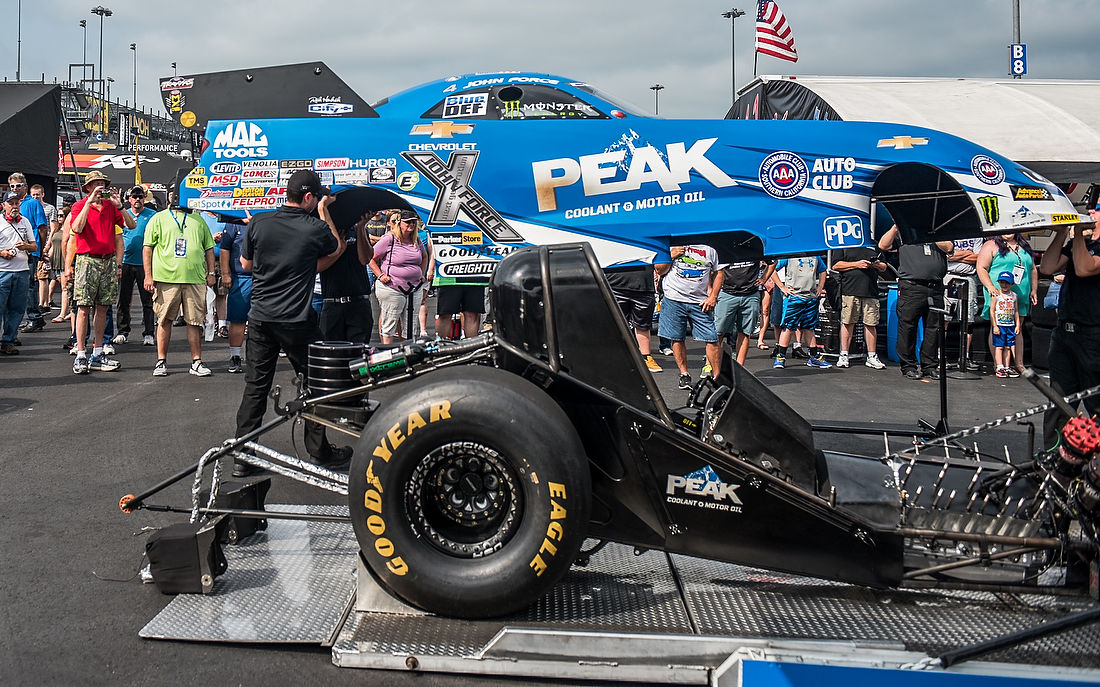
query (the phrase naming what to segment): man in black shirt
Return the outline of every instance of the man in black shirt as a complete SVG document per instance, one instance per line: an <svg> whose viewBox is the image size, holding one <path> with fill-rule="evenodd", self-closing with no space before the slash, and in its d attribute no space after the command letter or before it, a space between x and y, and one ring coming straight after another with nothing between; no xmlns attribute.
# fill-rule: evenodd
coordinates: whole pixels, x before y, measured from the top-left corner
<svg viewBox="0 0 1100 687"><path fill-rule="evenodd" d="M373 325L373 319L370 302L370 285L368 281L366 266L373 256L373 249L367 231L368 217L364 217L346 232L346 249L328 269L321 273L321 283L323 303L320 324L322 339L329 341L346 341L366 344L370 341Z"/></svg>
<svg viewBox="0 0 1100 687"><path fill-rule="evenodd" d="M906 245L902 244L897 249L899 253L898 315L897 350L902 372L907 378L918 380L925 376L938 380L937 355L940 324L940 314L931 312L931 308L942 309L944 305L944 290L943 279L947 272L947 257L955 249L952 241ZM899 228L895 225L880 238L878 246L882 251L892 251L900 241ZM916 335L918 322L924 319L924 336L919 363L916 356Z"/></svg>
<svg viewBox="0 0 1100 687"><path fill-rule="evenodd" d="M863 322L867 354L865 365L873 369L885 369L877 354L877 329L880 319L880 306L878 294L878 277L886 268L886 263L881 260L878 250L871 248L852 248L832 251L833 262L832 269L836 271L841 297L841 320L840 349L837 368L846 368L850 367L849 350L857 322Z"/></svg>
<svg viewBox="0 0 1100 687"><path fill-rule="evenodd" d="M749 347L749 340L754 330L760 323L761 285L771 278L776 266L759 260L748 260L730 263L723 268L723 281L715 309L715 323L721 350L726 336L734 336L734 355L739 364L744 365Z"/></svg>
<svg viewBox="0 0 1100 687"><path fill-rule="evenodd" d="M1075 228L1072 242L1058 250L1065 242L1067 227L1057 228L1052 242L1039 264L1039 271L1047 276L1066 271L1059 298L1057 327L1051 338L1048 359L1051 384L1061 395L1070 395L1100 384L1100 244L1095 235L1100 226L1100 213L1095 206L1088 212L1097 225L1094 229ZM1061 428L1069 418L1055 408L1044 415L1044 440L1048 448L1057 443ZM1100 400L1094 396L1084 402L1089 415L1100 413Z"/></svg>
<svg viewBox="0 0 1100 687"><path fill-rule="evenodd" d="M606 269L604 273L615 299L627 322L628 327L633 329L638 347L649 371L653 373L661 373L662 369L651 355L651 332L655 301L654 265L642 265L642 266Z"/></svg>
<svg viewBox="0 0 1100 687"><path fill-rule="evenodd" d="M285 352L296 373L304 374L307 368L309 343L319 338L316 315L311 304L315 274L331 266L345 250L346 244L332 223L328 208L334 200L321 185L319 177L312 170L299 170L290 177L287 186L287 201L278 210L255 217L248 224L241 252L241 266L252 272L253 283L246 342L247 362L244 393L237 415L236 436L240 437L258 428L262 422L268 394L273 383L280 348ZM328 444L322 426L306 421L305 446L315 461L328 467L338 468L348 464L351 448L340 449ZM237 463L233 475L245 477L258 471L247 463ZM315 209L322 219L311 216Z"/></svg>

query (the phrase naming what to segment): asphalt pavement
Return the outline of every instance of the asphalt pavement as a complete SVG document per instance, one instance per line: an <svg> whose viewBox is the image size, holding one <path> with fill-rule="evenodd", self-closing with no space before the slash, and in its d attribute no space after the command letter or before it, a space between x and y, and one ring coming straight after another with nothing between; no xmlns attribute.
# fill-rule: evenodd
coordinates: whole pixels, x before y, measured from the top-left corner
<svg viewBox="0 0 1100 687"><path fill-rule="evenodd" d="M196 461L205 450L231 436L244 377L226 373L228 342L220 339L205 344L204 359L215 374L204 379L189 375L184 330L175 328L167 378L151 377L156 350L133 343L118 346L119 371L76 376L71 371L72 358L62 349L68 328L52 323L42 332L24 335L19 356L0 357L0 461L3 467L0 496L3 527L0 536L0 591L4 599L0 623L0 685L292 684L322 680L327 684L461 685L522 684L520 680L469 678L363 671L333 667L328 649L142 640L136 633L170 601L137 577L149 529L184 520L185 516L140 511L127 516L118 509L119 497L143 490ZM773 370L767 352L753 348L746 367L812 423L857 423L915 428L918 417L937 423L940 416L938 384L904 380L895 363L878 372L855 362L849 370L814 370L791 360L785 370ZM1024 379L998 379L988 376L970 381L949 380L948 423L954 431L1043 401ZM342 497L275 477L268 503L341 503ZM885 444L879 435L818 434L819 446L881 456ZM983 436L983 450L1000 452L1006 443L1022 459L1027 447L1027 427L1011 425ZM676 388L678 374L671 358L656 356L666 370L654 376L670 405L681 405L688 394ZM283 451L294 451L288 427L270 433L267 443ZM158 498L162 502L189 504L186 485L177 485ZM697 377L702 364L701 347L689 346L691 372ZM277 383L293 389L289 364L281 361Z"/></svg>

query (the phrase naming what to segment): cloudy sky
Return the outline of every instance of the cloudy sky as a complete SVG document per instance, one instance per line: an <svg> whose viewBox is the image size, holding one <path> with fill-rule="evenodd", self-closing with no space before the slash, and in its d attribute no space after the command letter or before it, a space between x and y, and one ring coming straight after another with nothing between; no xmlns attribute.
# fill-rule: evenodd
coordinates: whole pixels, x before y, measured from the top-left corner
<svg viewBox="0 0 1100 687"><path fill-rule="evenodd" d="M653 106L652 84L661 83L661 116L710 118L723 116L731 103L731 26L720 14L734 6L749 12L736 23L737 86L752 78L755 4L750 1L668 0L469 0L341 1L332 0L243 2L200 0L169 4L148 0L106 0L114 15L104 20L103 64L106 75L115 79L111 96L133 100L134 56L128 44L137 43L137 100L163 114L156 79L172 75L171 62L176 61L179 75L322 60L369 103L414 85L459 73L516 69L548 72L582 80L647 109ZM1007 46L1012 40L1012 0L778 0L794 32L799 59L796 64L761 55L758 70L762 74L1005 77L1008 69ZM1022 41L1028 45L1029 78L1100 79L1100 0L1021 0ZM66 80L70 63L81 63L84 35L78 21L87 18L87 61L99 62L99 17L91 14L92 0L22 0L21 76L25 80ZM10 25L0 46L5 78L16 78L17 28ZM15 19L19 0L0 0L5 16Z"/></svg>

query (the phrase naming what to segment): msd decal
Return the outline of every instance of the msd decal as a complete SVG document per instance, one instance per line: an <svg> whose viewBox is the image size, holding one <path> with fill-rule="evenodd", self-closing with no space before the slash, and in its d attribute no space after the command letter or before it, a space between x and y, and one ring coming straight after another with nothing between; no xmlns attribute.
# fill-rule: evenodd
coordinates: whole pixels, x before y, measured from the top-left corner
<svg viewBox="0 0 1100 687"><path fill-rule="evenodd" d="M222 131L218 132L212 146L212 150L216 158L251 158L266 157L268 153L268 140L262 129L258 125L248 122L238 122L227 126Z"/></svg>
<svg viewBox="0 0 1100 687"><path fill-rule="evenodd" d="M742 512L743 503L735 491L742 485L725 483L711 467L708 465L686 476L667 475L666 486L666 502L675 504L736 513Z"/></svg>
<svg viewBox="0 0 1100 687"><path fill-rule="evenodd" d="M562 158L533 162L532 169L539 211L543 212L557 210L557 189L581 182L585 197L638 190L646 183L657 183L664 192L679 191L682 184L690 183L690 174L695 171L715 187L722 188L737 185L734 181L705 156L717 138L696 140L689 149L685 143L669 143L663 154L651 145L635 148L626 166L625 178L620 178L627 152L623 149L572 158Z"/></svg>

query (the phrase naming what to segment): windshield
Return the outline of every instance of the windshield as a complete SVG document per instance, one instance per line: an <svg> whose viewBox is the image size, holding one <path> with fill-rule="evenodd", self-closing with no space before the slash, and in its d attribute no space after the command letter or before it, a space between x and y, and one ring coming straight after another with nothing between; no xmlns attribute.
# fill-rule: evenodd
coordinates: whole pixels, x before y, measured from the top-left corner
<svg viewBox="0 0 1100 687"><path fill-rule="evenodd" d="M573 86L579 90L589 93L613 105L623 112L634 116L649 117L653 116L635 105L615 96L609 94L588 84L582 83L574 83Z"/></svg>

